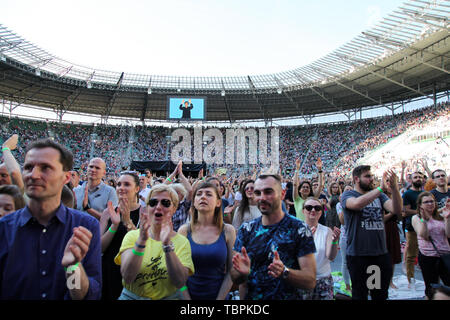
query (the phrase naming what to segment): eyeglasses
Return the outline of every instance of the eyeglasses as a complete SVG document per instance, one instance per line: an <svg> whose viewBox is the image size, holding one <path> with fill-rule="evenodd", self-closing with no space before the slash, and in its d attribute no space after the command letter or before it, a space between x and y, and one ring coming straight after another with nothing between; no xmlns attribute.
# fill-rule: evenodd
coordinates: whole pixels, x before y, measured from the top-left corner
<svg viewBox="0 0 450 320"><path fill-rule="evenodd" d="M153 208L153 207L157 206L160 201L161 203L164 207L169 208L171 205L171 200L165 199L159 200L154 198L149 200L148 205Z"/></svg>
<svg viewBox="0 0 450 320"><path fill-rule="evenodd" d="M433 204L436 202L432 200L428 200L430 201L425 201L421 203L423 204Z"/></svg>
<svg viewBox="0 0 450 320"><path fill-rule="evenodd" d="M307 205L303 207L308 211L312 211L313 208L316 211L322 211L322 206L316 205L317 206Z"/></svg>

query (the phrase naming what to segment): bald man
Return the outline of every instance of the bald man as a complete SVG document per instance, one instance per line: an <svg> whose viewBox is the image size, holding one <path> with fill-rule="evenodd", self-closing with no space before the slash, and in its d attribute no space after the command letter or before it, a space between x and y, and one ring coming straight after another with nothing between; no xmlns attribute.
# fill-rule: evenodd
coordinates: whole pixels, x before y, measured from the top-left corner
<svg viewBox="0 0 450 320"><path fill-rule="evenodd" d="M0 185L8 185L12 184L11 178L9 174L5 164L3 163L1 164L0 165Z"/></svg>
<svg viewBox="0 0 450 320"><path fill-rule="evenodd" d="M100 158L94 158L90 160L87 170L87 177L88 181L82 185L74 188L76 199L76 209L84 211L99 219L100 219L101 214L107 206L108 201L112 201L114 207L118 206L118 198L114 188L105 184L102 180L106 174L106 164L104 160Z"/></svg>

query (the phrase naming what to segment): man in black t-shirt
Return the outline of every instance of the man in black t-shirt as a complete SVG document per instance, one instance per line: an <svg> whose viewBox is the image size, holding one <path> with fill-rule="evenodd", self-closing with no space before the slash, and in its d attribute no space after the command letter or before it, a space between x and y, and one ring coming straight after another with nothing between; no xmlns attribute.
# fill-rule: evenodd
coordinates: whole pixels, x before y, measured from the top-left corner
<svg viewBox="0 0 450 320"><path fill-rule="evenodd" d="M411 188L406 191L403 195L403 207L404 209L402 215L404 219L405 224L407 245L406 250L406 261L405 261L407 277L409 284L411 283L411 279L414 278L414 270L415 260L418 254L418 244L417 235L412 226L411 221L412 217L417 213L417 199L419 195L423 190L424 180L424 175L420 172L415 172L411 175L412 183Z"/></svg>
<svg viewBox="0 0 450 320"><path fill-rule="evenodd" d="M432 177L434 181L436 184L436 188L432 190L431 191L431 192L434 196L436 200L438 205L438 210L440 214L444 208L448 198L450 198L450 191L448 187L448 178L445 171L441 169L437 169L432 173Z"/></svg>

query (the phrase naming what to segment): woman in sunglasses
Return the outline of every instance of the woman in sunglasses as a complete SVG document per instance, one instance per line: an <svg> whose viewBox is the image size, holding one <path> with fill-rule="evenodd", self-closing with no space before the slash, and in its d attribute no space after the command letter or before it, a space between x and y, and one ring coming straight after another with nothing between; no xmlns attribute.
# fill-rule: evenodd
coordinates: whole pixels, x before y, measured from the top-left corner
<svg viewBox="0 0 450 320"><path fill-rule="evenodd" d="M109 201L107 207L102 214L100 220L102 252L102 276L103 280L102 289L102 300L117 300L121 293L123 288L122 283L122 277L120 271L120 267L114 263L114 259L121 246L123 239L128 231L136 229L139 221L140 205L138 201L139 183L138 174L130 171L123 171L118 179L116 191L119 201L119 206L114 209L111 201Z"/></svg>
<svg viewBox="0 0 450 320"><path fill-rule="evenodd" d="M257 206L257 203L255 199L253 191L254 191L254 180L250 179L244 182L240 191L242 195L242 199L237 207L233 216L232 224L237 231L242 224L243 223L255 219L261 216L261 213Z"/></svg>
<svg viewBox="0 0 450 320"><path fill-rule="evenodd" d="M172 222L172 216L177 208L179 200L176 191L170 186L161 183L152 188L147 198L147 212L141 212L139 229L128 232L124 239L114 262L120 266L124 287L119 300L175 300L183 298L180 292L189 275L194 273L194 266L192 262L190 245L187 239L173 231Z"/></svg>
<svg viewBox="0 0 450 320"><path fill-rule="evenodd" d="M304 300L333 300L333 280L331 274L331 266L330 262L334 260L338 252L338 245L340 234L340 229L335 226L333 230L319 223L319 219L323 213L323 206L317 198L310 197L305 200L303 207L303 213L305 217L305 221L313 233L314 241L316 248L315 258L316 260L316 287L310 291L304 291Z"/></svg>
<svg viewBox="0 0 450 320"><path fill-rule="evenodd" d="M417 214L412 217L412 225L417 234L419 251L418 260L425 284L425 293L428 299L432 300L432 289L431 284L439 283L439 277L445 285L450 286L450 275L449 271L438 256L446 254L450 254L450 247L448 241L450 234L450 199L447 200L446 205L443 209L442 216L438 213L437 204L432 193L428 192L423 192L418 196L417 203Z"/></svg>
<svg viewBox="0 0 450 320"><path fill-rule="evenodd" d="M192 257L195 268L195 274L189 277L187 281L187 290L183 292L185 299L200 300L224 300L232 286L230 271L232 267L232 250L236 237L235 229L232 225L223 223L223 219L220 194L217 188L211 183L205 182L196 186L194 193L193 206L191 209L191 222L182 226L178 232L188 238L190 242L192 250Z"/></svg>

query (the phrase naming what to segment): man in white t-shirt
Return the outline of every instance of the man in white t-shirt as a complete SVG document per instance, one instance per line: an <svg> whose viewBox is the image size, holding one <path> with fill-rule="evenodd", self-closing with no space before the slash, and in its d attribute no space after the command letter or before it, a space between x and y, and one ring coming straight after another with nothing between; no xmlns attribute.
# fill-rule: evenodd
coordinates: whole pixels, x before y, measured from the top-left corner
<svg viewBox="0 0 450 320"><path fill-rule="evenodd" d="M151 188L148 188L148 179L146 175L144 174L140 174L139 177L139 183L140 187L139 196L139 202L142 207L145 207L146 205L145 201L149 193Z"/></svg>

